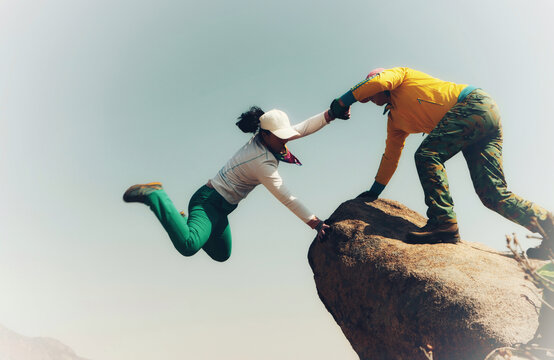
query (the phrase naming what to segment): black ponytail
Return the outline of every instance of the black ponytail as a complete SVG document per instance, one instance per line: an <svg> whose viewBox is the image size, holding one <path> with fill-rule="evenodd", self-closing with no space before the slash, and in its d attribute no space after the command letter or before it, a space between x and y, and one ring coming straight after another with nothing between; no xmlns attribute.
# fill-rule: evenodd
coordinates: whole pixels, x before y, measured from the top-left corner
<svg viewBox="0 0 554 360"><path fill-rule="evenodd" d="M249 110L241 114L237 119L236 125L240 128L240 130L246 133L255 133L259 128L260 122L259 118L264 114L263 110L256 106L252 106Z"/></svg>

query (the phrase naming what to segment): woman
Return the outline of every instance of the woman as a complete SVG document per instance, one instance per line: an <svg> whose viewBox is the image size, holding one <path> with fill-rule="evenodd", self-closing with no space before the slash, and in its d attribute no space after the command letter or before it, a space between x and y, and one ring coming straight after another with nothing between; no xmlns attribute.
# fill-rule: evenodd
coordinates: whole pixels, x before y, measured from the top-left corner
<svg viewBox="0 0 554 360"><path fill-rule="evenodd" d="M258 107L254 106L240 116L236 124L243 132L255 134L227 163L220 171L194 194L190 200L188 209L189 213L188 218L178 212L159 182L133 185L123 194L124 202L140 202L149 206L164 227L177 250L184 256L192 256L202 248L213 260L222 262L227 260L231 253L231 233L227 217L237 206L258 184L262 184L280 201L309 226L317 231L318 238L324 235L328 226L310 211L285 187L277 169L280 161L301 165L297 158L286 147L287 142L309 135L319 130L335 118L328 110L291 127L287 114L275 109L265 113Z"/></svg>

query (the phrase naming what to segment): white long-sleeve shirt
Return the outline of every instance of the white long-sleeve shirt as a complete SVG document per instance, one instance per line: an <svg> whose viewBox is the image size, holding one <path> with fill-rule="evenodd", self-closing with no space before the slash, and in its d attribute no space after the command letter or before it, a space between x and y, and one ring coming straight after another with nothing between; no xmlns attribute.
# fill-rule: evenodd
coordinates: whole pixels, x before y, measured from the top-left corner
<svg viewBox="0 0 554 360"><path fill-rule="evenodd" d="M282 203L303 221L307 222L315 217L285 186L281 177L277 170L279 162L262 142L260 136L255 136L237 152L210 181L215 190L227 201L232 204L237 204L249 194L258 184L262 184ZM323 128L327 124L323 112L292 127L301 134L293 137L289 141L309 135Z"/></svg>

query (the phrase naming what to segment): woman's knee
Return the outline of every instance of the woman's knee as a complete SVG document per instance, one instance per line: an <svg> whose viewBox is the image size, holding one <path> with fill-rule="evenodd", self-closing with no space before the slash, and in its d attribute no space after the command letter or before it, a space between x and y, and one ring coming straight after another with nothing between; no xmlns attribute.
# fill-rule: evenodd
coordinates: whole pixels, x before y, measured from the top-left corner
<svg viewBox="0 0 554 360"><path fill-rule="evenodd" d="M214 260L220 262L224 262L228 260L230 258L231 252L224 252L226 253L221 253L209 254L210 257Z"/></svg>
<svg viewBox="0 0 554 360"><path fill-rule="evenodd" d="M171 237L172 242L177 251L182 255L187 257L192 256L198 252L202 247L203 243L199 241L189 234L189 235L186 239L182 236L175 236Z"/></svg>
<svg viewBox="0 0 554 360"><path fill-rule="evenodd" d="M201 249L196 247L191 246L187 246L182 244L174 243L174 245L177 251L182 255L186 257L189 257L194 255Z"/></svg>

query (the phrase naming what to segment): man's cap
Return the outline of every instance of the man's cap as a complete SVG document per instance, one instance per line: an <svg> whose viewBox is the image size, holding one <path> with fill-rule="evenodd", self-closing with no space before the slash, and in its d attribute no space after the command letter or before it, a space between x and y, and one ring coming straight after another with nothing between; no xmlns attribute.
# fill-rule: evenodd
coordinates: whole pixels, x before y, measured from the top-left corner
<svg viewBox="0 0 554 360"><path fill-rule="evenodd" d="M371 78L377 75L385 70L384 68L375 68L367 75L366 80ZM358 102L363 103L367 103L369 100L369 98L365 98L367 99L362 99Z"/></svg>
<svg viewBox="0 0 554 360"><path fill-rule="evenodd" d="M368 79L384 71L386 69L382 68L375 68L377 69L373 69L367 76L366 79Z"/></svg>

